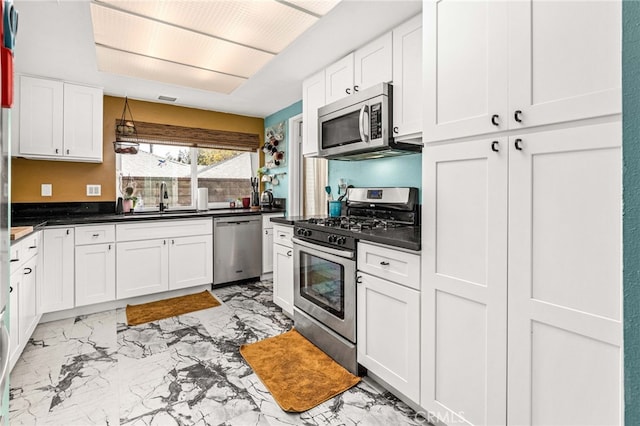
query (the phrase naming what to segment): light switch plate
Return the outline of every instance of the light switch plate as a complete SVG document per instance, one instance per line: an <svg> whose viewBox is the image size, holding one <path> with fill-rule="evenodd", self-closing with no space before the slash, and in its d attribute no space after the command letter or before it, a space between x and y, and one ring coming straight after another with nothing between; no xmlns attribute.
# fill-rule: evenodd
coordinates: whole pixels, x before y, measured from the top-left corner
<svg viewBox="0 0 640 426"><path fill-rule="evenodd" d="M41 187L41 196L46 197L44 196L48 197L52 196L52 184L42 184Z"/></svg>
<svg viewBox="0 0 640 426"><path fill-rule="evenodd" d="M101 185L97 184L90 184L86 185L86 195L89 196L100 196L101 194Z"/></svg>

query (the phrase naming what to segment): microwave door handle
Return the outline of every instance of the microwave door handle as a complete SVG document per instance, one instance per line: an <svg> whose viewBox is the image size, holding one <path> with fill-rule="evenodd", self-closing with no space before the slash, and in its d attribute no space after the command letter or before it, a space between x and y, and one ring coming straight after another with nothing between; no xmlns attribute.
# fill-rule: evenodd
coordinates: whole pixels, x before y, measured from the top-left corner
<svg viewBox="0 0 640 426"><path fill-rule="evenodd" d="M360 110L359 119L359 130L361 139L364 143L369 141L369 136L367 131L365 134L365 114L368 122L368 105L363 105Z"/></svg>

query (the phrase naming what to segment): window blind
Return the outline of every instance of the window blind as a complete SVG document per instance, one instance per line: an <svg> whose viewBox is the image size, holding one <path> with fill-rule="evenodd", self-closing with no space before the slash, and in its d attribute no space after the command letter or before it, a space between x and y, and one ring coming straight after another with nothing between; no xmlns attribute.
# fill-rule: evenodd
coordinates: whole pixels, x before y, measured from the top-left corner
<svg viewBox="0 0 640 426"><path fill-rule="evenodd" d="M138 142L143 143L158 143L168 145L220 149L229 149L243 151L254 152L260 147L260 139L258 134L229 131L197 128L163 124L136 121L135 126ZM116 135L119 140L133 142L137 141L132 135L121 135L116 131ZM116 119L116 130L120 123L120 119Z"/></svg>

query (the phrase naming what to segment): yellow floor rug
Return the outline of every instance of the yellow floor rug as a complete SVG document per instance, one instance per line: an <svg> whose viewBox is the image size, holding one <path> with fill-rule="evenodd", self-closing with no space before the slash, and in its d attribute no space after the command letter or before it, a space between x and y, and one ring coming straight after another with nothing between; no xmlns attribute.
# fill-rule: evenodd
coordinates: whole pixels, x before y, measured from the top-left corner
<svg viewBox="0 0 640 426"><path fill-rule="evenodd" d="M242 345L239 351L271 393L273 397L283 410L289 412L304 412L356 385L361 379L350 373L300 334L293 328L291 331L255 343Z"/></svg>
<svg viewBox="0 0 640 426"><path fill-rule="evenodd" d="M191 312L214 307L219 306L220 302L208 291L206 290L200 293L176 297L148 303L136 305L127 305L126 312L128 325L137 325L184 314Z"/></svg>

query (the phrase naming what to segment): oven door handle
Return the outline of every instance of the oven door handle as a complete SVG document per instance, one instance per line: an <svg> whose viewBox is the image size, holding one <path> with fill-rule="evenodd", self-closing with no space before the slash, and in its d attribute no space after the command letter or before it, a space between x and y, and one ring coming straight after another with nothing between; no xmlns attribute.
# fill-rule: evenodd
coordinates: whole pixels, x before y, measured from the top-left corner
<svg viewBox="0 0 640 426"><path fill-rule="evenodd" d="M292 242L300 246L324 252L338 256L351 259L354 257L354 252L346 250L341 250L333 248L322 246L304 241L299 239L295 237L292 237Z"/></svg>

